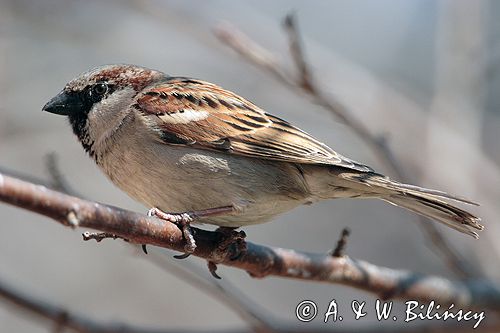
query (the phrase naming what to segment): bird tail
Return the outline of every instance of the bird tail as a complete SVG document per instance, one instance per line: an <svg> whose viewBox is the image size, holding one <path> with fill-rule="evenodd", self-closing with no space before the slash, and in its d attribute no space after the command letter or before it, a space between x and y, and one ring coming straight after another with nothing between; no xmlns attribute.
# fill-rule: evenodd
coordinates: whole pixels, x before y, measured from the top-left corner
<svg viewBox="0 0 500 333"><path fill-rule="evenodd" d="M444 192L396 182L377 174L372 173L367 177L356 177L357 182L368 186L373 195L368 194L366 197L377 197L396 206L402 207L418 214L437 221L463 233L467 234L477 239L479 236L474 230L482 230L485 228L480 223L480 218L445 201L445 199L478 206L478 204L467 199L449 194Z"/></svg>
<svg viewBox="0 0 500 333"><path fill-rule="evenodd" d="M423 188L424 191L416 192L412 193L404 192L400 194L391 195L383 198L382 199L394 205L402 207L418 214L429 218L444 224L451 228L472 236L477 239L479 238L478 234L473 229L482 230L485 228L479 222L481 219L466 211L448 203L431 194L427 194Z"/></svg>

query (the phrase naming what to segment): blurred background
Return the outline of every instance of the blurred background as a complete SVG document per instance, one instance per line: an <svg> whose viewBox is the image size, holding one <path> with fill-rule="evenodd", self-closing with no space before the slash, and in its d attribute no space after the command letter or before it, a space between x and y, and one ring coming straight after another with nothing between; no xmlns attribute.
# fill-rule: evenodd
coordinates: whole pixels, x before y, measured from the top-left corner
<svg viewBox="0 0 500 333"><path fill-rule="evenodd" d="M59 156L59 166L73 188L87 198L141 212L148 209L133 201L111 184L84 153L64 118L40 112L43 105L76 75L92 67L112 63L132 63L161 70L169 74L195 77L219 84L251 100L265 110L294 123L344 155L366 163L383 173L392 174L351 130L299 93L289 90L265 72L247 63L214 36L213 27L227 21L273 52L287 67L292 68L282 21L287 12L296 12L307 58L323 90L346 105L355 117L361 120L375 133L383 135L413 182L468 197L483 204L470 209L482 217L486 228L479 241L438 226L476 271L500 283L499 255L500 171L500 1L441 0L317 1L280 0L224 1L126 1L0 0L0 168L48 179L45 155L54 152ZM0 203L0 280L31 295L58 304L69 310L98 320L124 322L148 327L216 330L244 328L247 324L229 307L170 272L173 265L199 270L206 277L205 262L194 257L180 262L170 257L174 253L150 247L149 251L164 258L160 265L122 241L82 242L81 230L71 231L45 218ZM296 209L271 223L245 228L249 240L257 243L321 253L333 248L343 226L353 230L347 252L350 256L379 265L457 278L435 251L419 228L414 215L379 201L337 200ZM374 304L374 296L347 287L273 278L257 280L238 270L219 266L222 286L229 284L256 304L263 314L296 326L295 306L304 299L314 300L323 311L333 298L346 313L354 299ZM51 326L47 322L35 320L0 300L0 332L46 332ZM312 323L301 324L303 328L369 328L374 322L373 311L357 323L347 314L342 323L324 324L320 315ZM391 327L406 325L392 320L376 324ZM402 303L397 303L397 311L402 311Z"/></svg>

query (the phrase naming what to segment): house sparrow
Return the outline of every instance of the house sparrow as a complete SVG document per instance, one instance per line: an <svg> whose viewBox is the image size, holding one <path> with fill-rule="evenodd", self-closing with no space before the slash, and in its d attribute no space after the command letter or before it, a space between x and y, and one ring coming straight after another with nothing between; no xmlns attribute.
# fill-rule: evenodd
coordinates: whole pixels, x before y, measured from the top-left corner
<svg viewBox="0 0 500 333"><path fill-rule="evenodd" d="M152 212L171 220L189 222L193 216L202 216L204 223L233 228L266 222L274 217L299 205L333 198L377 198L435 220L466 234L479 238L473 229L482 230L479 218L443 200L448 199L470 204L474 202L442 192L396 182L376 172L371 168L341 155L303 131L284 120L267 113L249 101L212 83L184 77L173 77L158 71L132 65L105 65L91 70L70 81L63 90L43 107L44 111L67 116L74 132L86 151L113 183L143 204L155 208ZM171 215L165 213L193 211L198 214ZM184 229L186 238L190 238L189 229ZM187 251L195 250L193 242Z"/></svg>

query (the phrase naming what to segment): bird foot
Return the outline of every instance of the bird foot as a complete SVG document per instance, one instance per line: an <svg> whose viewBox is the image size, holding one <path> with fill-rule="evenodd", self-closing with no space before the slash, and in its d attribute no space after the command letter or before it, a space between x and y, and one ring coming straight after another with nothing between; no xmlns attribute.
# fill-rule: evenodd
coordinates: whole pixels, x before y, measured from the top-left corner
<svg viewBox="0 0 500 333"><path fill-rule="evenodd" d="M215 230L222 236L217 246L220 251L230 250L232 254L229 260L236 260L238 259L247 252L247 244L245 240L246 234L243 230L237 231L232 227L220 227Z"/></svg>
<svg viewBox="0 0 500 333"><path fill-rule="evenodd" d="M173 256L177 259L185 259L196 250L196 244L193 230L190 225L194 220L200 218L227 214L233 212L234 210L233 206L224 206L204 210L192 211L181 213L167 213L155 207L150 209L147 214L150 217L157 217L163 220L171 222L177 225L180 229L186 242L184 248L185 254ZM144 251L145 246L143 246Z"/></svg>
<svg viewBox="0 0 500 333"><path fill-rule="evenodd" d="M173 213L166 213L155 207L153 207L148 211L147 215L150 217L157 217L163 220L168 221L177 225L180 229L187 244L184 247L185 254L180 256L174 256L180 259L186 258L195 251L196 245L193 234L190 224L194 219L196 217L195 212Z"/></svg>

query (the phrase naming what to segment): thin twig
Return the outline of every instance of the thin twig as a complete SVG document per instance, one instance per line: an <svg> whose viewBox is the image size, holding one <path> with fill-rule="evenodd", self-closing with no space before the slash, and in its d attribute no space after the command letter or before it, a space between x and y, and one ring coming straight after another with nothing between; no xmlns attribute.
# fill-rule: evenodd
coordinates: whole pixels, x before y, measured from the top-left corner
<svg viewBox="0 0 500 333"><path fill-rule="evenodd" d="M296 68L298 69L299 75L297 79L300 83L302 89L311 93L315 90L312 80L311 76L311 72L305 58L302 48L296 20L294 18L294 14L290 14L285 17L284 24L285 29L288 34L290 53L295 63Z"/></svg>
<svg viewBox="0 0 500 333"><path fill-rule="evenodd" d="M334 257L343 257L345 254L345 249L347 245L347 241L350 234L350 229L345 227L342 231L341 235L334 250L333 250L331 255Z"/></svg>
<svg viewBox="0 0 500 333"><path fill-rule="evenodd" d="M386 138L373 134L365 124L352 116L347 107L331 96L326 96L318 86L304 57L304 52L301 43L295 17L291 13L285 17L285 25L288 36L291 54L299 75L295 78L287 75L283 65L278 62L272 52L264 48L230 24L225 23L215 28L214 33L222 42L230 47L246 60L253 64L266 70L286 86L304 93L310 98L312 102L321 106L327 110L349 127L367 144L378 159L401 181L411 182L403 170L400 164L387 144ZM436 251L446 263L459 277L466 278L478 277L477 270L473 269L462 257L456 249L449 243L436 226L425 218L418 216L419 224Z"/></svg>
<svg viewBox="0 0 500 333"><path fill-rule="evenodd" d="M221 250L218 245L219 233L194 228L197 247L193 255L215 263L242 269L256 277L277 276L295 279L341 284L367 291L386 298L413 299L429 302L433 300L443 305L453 303L456 307L500 310L500 290L494 285L486 281L471 280L466 282L458 282L435 276L429 276L381 267L362 261L347 257L335 258L326 254L313 254L286 249L263 246L248 242L247 252L232 261L233 253L230 249ZM136 244L150 244L175 250L180 252L184 250L185 242L182 233L176 225L118 208L84 200L0 174L0 201L47 216L66 226L90 228L120 236Z"/></svg>
<svg viewBox="0 0 500 333"><path fill-rule="evenodd" d="M52 188L65 193L74 193L65 178L62 174L59 168L57 154L53 152L46 155L45 158L47 170L48 173L52 182Z"/></svg>

